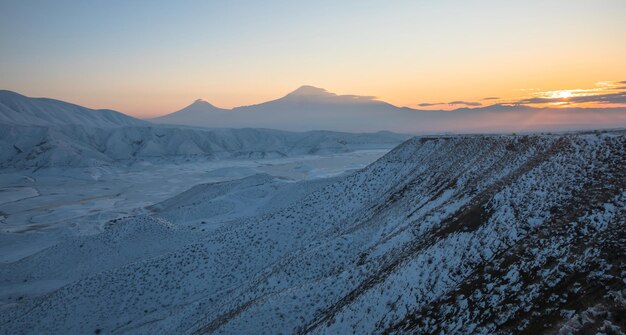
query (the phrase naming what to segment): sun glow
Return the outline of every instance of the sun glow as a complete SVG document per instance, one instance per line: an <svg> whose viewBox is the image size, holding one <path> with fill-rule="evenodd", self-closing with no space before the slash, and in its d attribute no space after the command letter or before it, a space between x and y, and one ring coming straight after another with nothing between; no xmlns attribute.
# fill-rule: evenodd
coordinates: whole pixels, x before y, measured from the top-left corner
<svg viewBox="0 0 626 335"><path fill-rule="evenodd" d="M559 93L559 97L562 98L566 99L567 98L571 97L573 94L569 91L562 91L560 92Z"/></svg>
<svg viewBox="0 0 626 335"><path fill-rule="evenodd" d="M573 96L573 92L570 90L559 90L561 91L557 91L547 92L547 97L550 98L561 99L565 99L569 98Z"/></svg>

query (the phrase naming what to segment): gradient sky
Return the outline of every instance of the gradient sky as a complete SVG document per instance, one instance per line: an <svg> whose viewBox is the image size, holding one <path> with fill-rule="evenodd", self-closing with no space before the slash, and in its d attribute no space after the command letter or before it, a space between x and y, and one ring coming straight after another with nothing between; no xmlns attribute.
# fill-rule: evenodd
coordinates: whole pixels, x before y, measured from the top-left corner
<svg viewBox="0 0 626 335"><path fill-rule="evenodd" d="M537 97L536 92L595 88L597 82L626 81L626 0L454 1L366 1L146 1L130 0L118 1L62 0L56 1L0 0L0 88L13 90L26 95L51 97L95 108L110 108L143 118L176 111L200 97L222 108L252 104L279 97L304 84L319 86L340 94L374 95L395 105L417 107L421 103L461 101L498 101L481 99L492 97L508 100Z"/></svg>

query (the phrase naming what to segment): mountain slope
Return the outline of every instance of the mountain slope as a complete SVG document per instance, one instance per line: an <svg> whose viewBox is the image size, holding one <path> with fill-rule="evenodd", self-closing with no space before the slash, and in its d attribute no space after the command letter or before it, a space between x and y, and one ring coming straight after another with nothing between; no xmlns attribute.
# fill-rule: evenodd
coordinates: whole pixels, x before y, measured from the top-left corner
<svg viewBox="0 0 626 335"><path fill-rule="evenodd" d="M28 294L18 301L9 294L3 296L2 332L91 333L95 331L118 333L248 333L253 328L255 333L423 333L428 334L556 333L561 329L599 331L613 328L624 331L626 236L626 132L544 136L466 136L413 138L364 169L320 185L321 181L300 182L298 187L286 187L270 177L258 176L241 181L195 188L154 208L154 213L110 223L103 238L119 242L114 249L95 245L95 250L82 251L90 239L77 237L73 242L0 267L3 291L27 292L30 286L62 280L61 288ZM145 252L123 246L133 243L132 234L146 246L145 256L135 255L126 264L108 263L104 268L76 268L62 255L80 255L82 264L89 264L108 252ZM273 204L264 213L232 217L213 210L243 197L257 197ZM170 246L168 236L194 235L186 243ZM198 208L191 218L185 218L186 208ZM38 269L52 266L57 270L50 274ZM149 243L155 237L164 245Z"/></svg>
<svg viewBox="0 0 626 335"><path fill-rule="evenodd" d="M80 125L92 127L146 126L150 123L137 119L112 110L95 110L53 99L41 98L30 98L11 91L0 90L0 124L6 125L47 126L70 125Z"/></svg>

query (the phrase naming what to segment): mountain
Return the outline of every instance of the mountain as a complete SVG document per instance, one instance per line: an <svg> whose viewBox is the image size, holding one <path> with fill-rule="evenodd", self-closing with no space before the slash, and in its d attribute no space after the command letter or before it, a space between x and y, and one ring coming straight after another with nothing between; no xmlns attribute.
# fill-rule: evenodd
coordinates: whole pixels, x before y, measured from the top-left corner
<svg viewBox="0 0 626 335"><path fill-rule="evenodd" d="M0 124L5 125L49 126L68 125L80 125L92 127L101 127L105 128L127 126L144 126L150 123L140 120L112 110L95 110L57 100L44 98L32 98L21 95L17 93L5 90L0 90Z"/></svg>
<svg viewBox="0 0 626 335"><path fill-rule="evenodd" d="M182 124L195 126L237 128L244 127L269 128L293 131L324 130L359 132L368 132L384 130L406 133L438 133L447 132L470 133L572 130L614 127L626 127L626 108L535 108L524 106L495 105L476 108L460 108L452 111L442 110L420 110L395 106L369 96L339 95L311 86L303 86L281 98L259 104L234 108L230 110L216 109L207 104L200 112L191 114L184 110L151 120L160 123Z"/></svg>
<svg viewBox="0 0 626 335"><path fill-rule="evenodd" d="M211 129L155 125L111 110L94 110L57 100L41 98L29 98L10 91L0 91L0 168L84 167L136 162L142 160L173 160L189 158L202 159L212 159L242 157L257 158L282 157L296 155L340 153L362 149L392 148L410 136L387 132L365 133L361 134L320 131L298 133L264 129ZM174 117L190 118L208 112L225 112L199 99Z"/></svg>
<svg viewBox="0 0 626 335"><path fill-rule="evenodd" d="M71 237L64 242L13 263L0 264L1 329L3 333L45 333L242 334L308 333L315 334L432 334L593 333L618 334L625 331L626 287L623 279L626 271L626 131L584 134L512 136L496 135L415 137L365 168L340 177L294 183L263 174L221 183L200 185L151 207L149 213L109 222L103 234Z"/></svg>
<svg viewBox="0 0 626 335"><path fill-rule="evenodd" d="M198 99L190 105L174 113L152 119L150 121L158 123L176 124L185 125L198 126L195 122L200 119L205 118L207 113L211 114L216 113L225 113L229 110L219 108L201 99ZM211 115L207 116L211 118Z"/></svg>
<svg viewBox="0 0 626 335"><path fill-rule="evenodd" d="M310 86L303 86L282 98L275 100L255 105L234 108L231 114L216 116L219 122L246 122L251 126L256 123L264 127L274 124L274 128L301 131L319 129L331 130L358 131L357 129L364 129L362 131L389 130L385 127L380 127L375 121L385 115L401 109L390 104L376 100L372 97L349 95L338 95L330 93L323 89Z"/></svg>
<svg viewBox="0 0 626 335"><path fill-rule="evenodd" d="M365 132L387 130L387 127L380 126L375 123L376 119L384 117L385 113L402 109L387 103L376 100L372 97L349 95L337 95L312 86L303 86L281 98L255 105L237 107L227 111L219 110L216 114L213 109L205 106L202 113L196 113L193 118L187 117L188 113L181 114L185 109L162 117L150 120L158 123L168 123L210 127L235 128L246 127L279 129L293 131L327 130L340 131Z"/></svg>
<svg viewBox="0 0 626 335"><path fill-rule="evenodd" d="M350 95L339 95L329 92L325 89L304 85L294 91L279 99L260 104L235 108L234 110L262 110L274 108L292 110L293 104L308 104L308 108L315 108L315 105L322 106L345 105L376 106L380 108L388 107L394 107L391 105L374 99L374 97ZM321 108L319 112L325 112ZM296 114L301 111L295 110Z"/></svg>

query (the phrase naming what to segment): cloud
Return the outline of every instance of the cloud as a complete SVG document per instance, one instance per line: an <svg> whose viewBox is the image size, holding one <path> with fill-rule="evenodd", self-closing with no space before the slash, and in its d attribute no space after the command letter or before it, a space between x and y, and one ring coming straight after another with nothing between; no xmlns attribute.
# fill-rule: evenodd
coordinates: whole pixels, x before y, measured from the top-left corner
<svg viewBox="0 0 626 335"><path fill-rule="evenodd" d="M359 100L369 101L378 99L378 97L374 96L369 96L351 95L342 95L339 97L343 97L348 99Z"/></svg>
<svg viewBox="0 0 626 335"><path fill-rule="evenodd" d="M519 100L517 103L520 104L534 104L553 103L557 102L580 103L586 103L593 102L597 103L616 104L622 104L626 103L626 91L621 92L612 93L592 95L574 96L566 98L546 98L538 97Z"/></svg>
<svg viewBox="0 0 626 335"><path fill-rule="evenodd" d="M431 106L442 105L446 103L438 102L440 103L422 103L418 104L418 106L423 107L429 107Z"/></svg>
<svg viewBox="0 0 626 335"><path fill-rule="evenodd" d="M619 90L623 90L626 83L626 81L604 81L596 83L597 88L593 89L589 89L585 91L602 91Z"/></svg>
<svg viewBox="0 0 626 335"><path fill-rule="evenodd" d="M448 105L457 105L474 106L482 106L482 104L478 102L470 102L458 100L456 101L448 102Z"/></svg>
<svg viewBox="0 0 626 335"><path fill-rule="evenodd" d="M617 104L626 104L626 81L603 81L595 83L595 88L580 89L582 88L550 91L541 91L537 88L516 89L519 91L527 91L529 95L524 98L504 98L496 96L488 96L477 101L471 101L457 100L445 103L440 102L432 103L427 102L416 104L416 106L423 107L429 107L441 105L446 105L454 107L472 107L489 106L485 108L498 107L519 107L524 105L528 108L533 108L533 105L557 103L563 106L573 105L580 103Z"/></svg>

